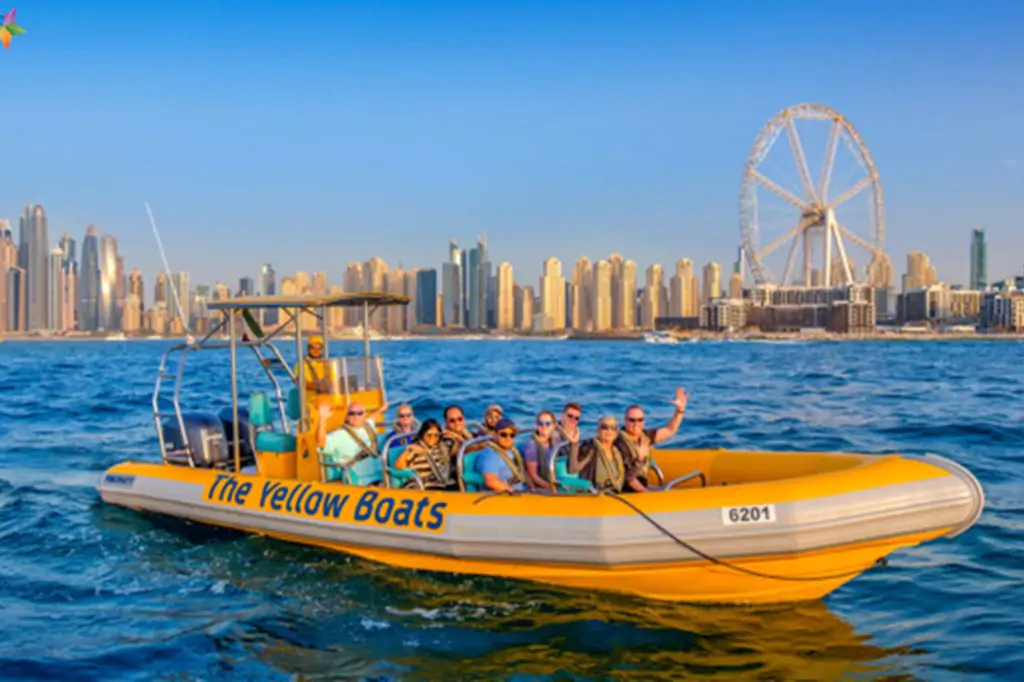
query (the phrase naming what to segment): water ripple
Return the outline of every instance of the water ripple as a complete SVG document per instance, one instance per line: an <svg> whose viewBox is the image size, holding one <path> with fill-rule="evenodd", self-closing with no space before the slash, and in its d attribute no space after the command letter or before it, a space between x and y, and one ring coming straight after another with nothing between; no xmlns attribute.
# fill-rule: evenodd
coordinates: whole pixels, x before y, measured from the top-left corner
<svg viewBox="0 0 1024 682"><path fill-rule="evenodd" d="M421 419L457 402L478 419L487 403L500 402L510 417L525 423L539 410L579 400L590 429L604 412L618 415L632 401L644 404L655 422L669 418L674 387L687 386L692 403L677 442L690 447L938 453L971 467L986 488L989 503L976 528L959 538L897 553L890 567L864 576L820 602L781 608L706 608L654 603L612 595L594 595L498 579L402 571L337 554L137 514L100 503L93 488L99 472L124 458L153 458L155 448L150 411L153 372L164 343L16 343L0 346L0 568L0 678L147 679L171 675L207 679L290 679L308 677L438 680L552 677L559 679L833 679L1016 680L1024 667L1020 615L1024 610L1024 450L1024 343L706 343L658 346L630 343L407 341L377 344L386 353L392 401L411 400ZM218 409L227 405L226 356L191 357L185 409ZM243 359L239 368L241 393L262 387L262 370ZM332 352L358 352L359 343L335 342Z"/></svg>

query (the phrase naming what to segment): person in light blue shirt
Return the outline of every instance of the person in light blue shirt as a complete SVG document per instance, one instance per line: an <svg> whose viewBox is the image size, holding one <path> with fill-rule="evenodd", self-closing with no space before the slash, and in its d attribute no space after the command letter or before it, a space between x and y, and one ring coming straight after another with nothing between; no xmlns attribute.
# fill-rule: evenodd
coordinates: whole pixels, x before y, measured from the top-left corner
<svg viewBox="0 0 1024 682"><path fill-rule="evenodd" d="M318 443L324 460L333 464L344 465L350 464L362 454L376 455L378 451L375 418L379 418L386 412L387 406L386 402L367 416L363 403L353 402L348 405L345 424L340 428L326 433L326 422L331 410L329 405L321 405L318 433ZM342 469L338 467L327 467L327 481L342 479Z"/></svg>
<svg viewBox="0 0 1024 682"><path fill-rule="evenodd" d="M493 441L478 454L475 464L475 471L483 476L485 485L489 490L499 492L523 491L527 489L526 476L522 459L512 443L518 431L511 419L503 418L494 427Z"/></svg>

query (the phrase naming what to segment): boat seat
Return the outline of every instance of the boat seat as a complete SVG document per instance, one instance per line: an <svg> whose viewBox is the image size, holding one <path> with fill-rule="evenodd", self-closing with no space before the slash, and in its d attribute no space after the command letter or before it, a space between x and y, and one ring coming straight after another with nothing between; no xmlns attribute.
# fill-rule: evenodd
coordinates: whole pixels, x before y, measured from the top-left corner
<svg viewBox="0 0 1024 682"><path fill-rule="evenodd" d="M381 457L372 456L359 459L342 467L342 479L346 484L358 486L380 485L383 481L383 463Z"/></svg>
<svg viewBox="0 0 1024 682"><path fill-rule="evenodd" d="M561 488L569 492L592 492L594 489L592 483L588 480L568 471L568 462L564 459L560 459L555 462L555 476L556 488Z"/></svg>
<svg viewBox="0 0 1024 682"><path fill-rule="evenodd" d="M478 451L470 453L465 453L463 461L464 463L462 477L462 482L463 486L467 492L478 492L486 489L483 475L476 471L476 461L482 451Z"/></svg>
<svg viewBox="0 0 1024 682"><path fill-rule="evenodd" d="M255 446L257 451L279 453L294 452L297 448L297 440L294 435L273 431L274 413L270 399L264 391L255 391L250 394L249 407L249 414L250 422L259 430L256 435ZM297 419L298 409L297 389L292 389L288 395L286 411L290 419Z"/></svg>
<svg viewBox="0 0 1024 682"><path fill-rule="evenodd" d="M418 479L411 469L399 469L395 466L399 457L408 447L401 442L405 436L393 435L381 445L381 450L387 470L387 475L389 487L396 488L404 488L410 483ZM416 486L422 488L421 483Z"/></svg>

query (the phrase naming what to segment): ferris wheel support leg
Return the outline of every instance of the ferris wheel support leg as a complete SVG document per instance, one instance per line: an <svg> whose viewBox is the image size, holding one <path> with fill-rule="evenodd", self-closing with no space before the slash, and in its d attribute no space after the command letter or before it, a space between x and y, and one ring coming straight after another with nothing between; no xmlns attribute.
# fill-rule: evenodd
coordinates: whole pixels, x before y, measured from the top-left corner
<svg viewBox="0 0 1024 682"><path fill-rule="evenodd" d="M805 228L804 223L801 221L792 239L787 259L786 266L781 283L785 287L790 280L792 272L798 245L800 242L801 233Z"/></svg>
<svg viewBox="0 0 1024 682"><path fill-rule="evenodd" d="M812 283L813 246L810 228L806 228L803 233L804 269L804 286L811 287Z"/></svg>
<svg viewBox="0 0 1024 682"><path fill-rule="evenodd" d="M835 238L838 251L839 251L844 270L844 274L847 284L853 284L854 280L851 268L841 236L840 226L834 218L834 213L830 210L828 214L828 218L827 222L829 229L833 231Z"/></svg>
<svg viewBox="0 0 1024 682"><path fill-rule="evenodd" d="M826 217L824 233L824 277L823 286L827 287L831 287L832 257L832 238L831 221Z"/></svg>

